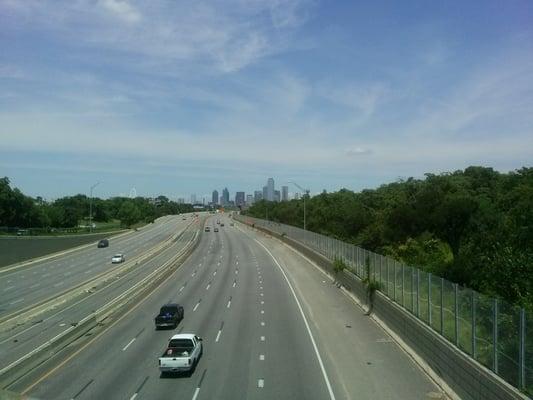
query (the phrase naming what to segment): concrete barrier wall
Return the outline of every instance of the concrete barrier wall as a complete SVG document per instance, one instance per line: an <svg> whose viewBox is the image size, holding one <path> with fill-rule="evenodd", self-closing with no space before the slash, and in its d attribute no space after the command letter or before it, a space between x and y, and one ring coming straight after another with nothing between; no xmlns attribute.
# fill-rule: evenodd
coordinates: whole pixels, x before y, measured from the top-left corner
<svg viewBox="0 0 533 400"><path fill-rule="evenodd" d="M375 292L373 313L402 340L463 400L499 400L530 399L488 369L461 351L404 309L379 292ZM306 246L286 236L282 236L263 228L255 228L281 240L309 258L329 274L334 275L332 263L328 259L312 250ZM360 279L350 272L344 271L337 275L336 279L349 291L359 298L362 303L366 302L366 290Z"/></svg>

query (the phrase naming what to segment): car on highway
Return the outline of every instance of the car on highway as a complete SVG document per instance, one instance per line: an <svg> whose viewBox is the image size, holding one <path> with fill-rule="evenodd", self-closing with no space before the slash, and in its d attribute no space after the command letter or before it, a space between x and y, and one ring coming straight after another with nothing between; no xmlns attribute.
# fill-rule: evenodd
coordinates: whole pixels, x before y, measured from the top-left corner
<svg viewBox="0 0 533 400"><path fill-rule="evenodd" d="M183 333L174 335L171 338L166 349L159 359L159 369L162 376L163 376L170 372L193 372L199 360L203 353L202 338L192 333Z"/></svg>
<svg viewBox="0 0 533 400"><path fill-rule="evenodd" d="M162 306L159 313L155 318L155 326L156 330L162 328L170 327L175 328L184 317L184 309L181 305L174 303L169 303Z"/></svg>
<svg viewBox="0 0 533 400"><path fill-rule="evenodd" d="M210 227L206 226L205 228L205 232L210 232Z"/></svg>
<svg viewBox="0 0 533 400"><path fill-rule="evenodd" d="M108 239L102 239L98 242L97 247L100 248L104 248L109 246L109 242Z"/></svg>
<svg viewBox="0 0 533 400"><path fill-rule="evenodd" d="M219 232L219 231L218 227L215 227L214 230L214 232Z"/></svg>
<svg viewBox="0 0 533 400"><path fill-rule="evenodd" d="M111 262L114 263L121 263L125 261L125 257L124 254L120 253L113 255Z"/></svg>

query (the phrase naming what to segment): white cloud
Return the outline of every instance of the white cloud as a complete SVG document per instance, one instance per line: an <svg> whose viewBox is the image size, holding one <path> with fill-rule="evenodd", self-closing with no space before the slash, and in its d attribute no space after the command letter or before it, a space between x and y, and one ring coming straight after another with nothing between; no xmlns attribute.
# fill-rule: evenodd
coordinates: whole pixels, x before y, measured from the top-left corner
<svg viewBox="0 0 533 400"><path fill-rule="evenodd" d="M131 4L126 0L100 0L99 4L107 10L114 14L117 17L129 23L133 23L137 22L141 19L141 15L139 11Z"/></svg>

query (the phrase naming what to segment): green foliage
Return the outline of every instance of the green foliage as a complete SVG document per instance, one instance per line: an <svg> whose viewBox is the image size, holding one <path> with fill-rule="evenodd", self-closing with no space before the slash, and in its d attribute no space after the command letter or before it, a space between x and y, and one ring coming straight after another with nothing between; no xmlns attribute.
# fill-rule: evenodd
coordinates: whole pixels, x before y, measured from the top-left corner
<svg viewBox="0 0 533 400"><path fill-rule="evenodd" d="M339 258L335 258L333 262L333 268L335 275L336 275L341 272L348 267L344 262L343 260Z"/></svg>
<svg viewBox="0 0 533 400"><path fill-rule="evenodd" d="M25 195L16 188L11 188L9 179L5 177L0 179L0 226L24 228L70 228L77 227L81 221L88 221L90 212L90 198L81 194L61 198L49 203L45 201L39 196L35 199ZM106 200L98 198L92 198L92 220L98 222L105 222L119 218L124 226L130 226L139 221L151 222L164 215L176 214L193 211L192 205L180 204L169 200L166 196L160 196L153 200L140 197L133 199L121 197L116 197Z"/></svg>
<svg viewBox="0 0 533 400"><path fill-rule="evenodd" d="M417 266L460 284L533 308L533 168L524 168L504 174L485 167L473 166L465 169L443 174L426 174L424 179L411 178L384 185L374 190L367 190L357 193L344 189L333 193L322 193L306 200L307 216L307 229L346 241L378 253L389 255L406 264ZM256 203L248 211L249 215L292 225L303 227L303 200L276 203L264 201Z"/></svg>

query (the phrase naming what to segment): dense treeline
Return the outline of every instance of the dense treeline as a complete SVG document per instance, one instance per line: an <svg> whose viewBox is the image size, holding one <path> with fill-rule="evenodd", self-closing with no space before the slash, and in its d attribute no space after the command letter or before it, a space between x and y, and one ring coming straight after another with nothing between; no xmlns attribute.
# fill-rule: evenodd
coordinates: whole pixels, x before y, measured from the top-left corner
<svg viewBox="0 0 533 400"><path fill-rule="evenodd" d="M34 198L24 195L18 188L11 188L9 179L5 177L0 179L0 226L24 228L65 228L76 227L83 221L87 221L89 217L90 203L89 197L81 194L61 198L51 202L44 201L41 197ZM152 200L141 197L132 198L116 197L108 199L92 198L92 220L98 222L106 222L112 220L120 220L122 225L128 227L138 222L151 222L162 215L176 214L194 211L191 204L179 204L162 195Z"/></svg>
<svg viewBox="0 0 533 400"><path fill-rule="evenodd" d="M409 265L414 265L487 294L499 296L513 302L533 307L533 168L525 168L509 173L499 173L490 168L470 167L466 169L438 175L427 174L423 180L411 178L357 193L344 189L334 193L323 193L307 200L307 229L335 237L376 252L390 256ZM303 227L303 201L293 200L279 203L259 202L247 211L251 215Z"/></svg>

